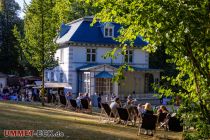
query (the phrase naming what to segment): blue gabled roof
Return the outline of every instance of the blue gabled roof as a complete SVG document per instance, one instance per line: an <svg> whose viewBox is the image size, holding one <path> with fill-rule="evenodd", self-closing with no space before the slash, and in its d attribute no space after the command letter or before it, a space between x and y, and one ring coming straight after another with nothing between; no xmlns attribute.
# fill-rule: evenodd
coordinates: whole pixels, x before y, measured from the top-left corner
<svg viewBox="0 0 210 140"><path fill-rule="evenodd" d="M101 30L101 24L103 24L98 22L91 26L90 27L91 21L83 21L70 40L70 41L77 42L88 43L105 44L118 44L118 42L117 42L111 38L107 38L103 36L103 32ZM118 24L114 23L115 27L114 28L114 37L117 37L119 35L118 30L119 30L121 26Z"/></svg>
<svg viewBox="0 0 210 140"><path fill-rule="evenodd" d="M71 23L67 25L62 25L61 28L60 38L58 39L62 40L60 43L72 42L81 43L100 44L115 45L121 44L113 39L113 38L105 37L104 38L103 29L102 29L106 23L96 22L92 27L91 25L93 18L87 17L89 18L84 18L74 21ZM142 41L144 40L140 37L137 37L133 44L136 46L144 46L148 45L148 42ZM119 30L122 26L120 24L114 23L113 22L110 24L114 26L114 39L115 38L119 36ZM65 35L65 37L61 37ZM78 24L79 26L76 25Z"/></svg>

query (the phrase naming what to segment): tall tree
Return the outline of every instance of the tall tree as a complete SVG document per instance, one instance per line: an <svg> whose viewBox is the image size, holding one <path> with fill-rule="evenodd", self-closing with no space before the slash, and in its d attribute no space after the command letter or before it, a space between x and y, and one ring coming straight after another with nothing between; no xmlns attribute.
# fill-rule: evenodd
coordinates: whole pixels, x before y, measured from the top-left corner
<svg viewBox="0 0 210 140"><path fill-rule="evenodd" d="M94 7L93 3L94 4L91 0L89 3L87 3L83 0L68 0L71 2L70 11L68 15L69 16L68 20L71 21L76 19L81 18L85 16L90 16L94 15L100 11L101 9L101 7Z"/></svg>
<svg viewBox="0 0 210 140"><path fill-rule="evenodd" d="M87 0L87 2L94 1L96 6L103 6L103 10L96 15L95 19L99 18L103 21L113 21L125 25L121 30L121 35L119 39L122 43L135 40L134 39L139 35L143 36L145 40L149 41L149 45L144 48L149 51L155 51L159 45L163 45L166 47L165 51L170 57L168 62L176 64L177 76L171 77L165 77L164 79L168 80L171 84L170 88L162 86L159 88L159 92L168 96L176 97L177 96L181 97L182 103L179 110L186 125L190 127L193 126L197 129L193 135L187 135L190 139L193 136L199 139L205 139L210 137L210 92L210 43L209 39L210 35L210 27L209 29L210 21L210 4L209 0L134 0L117 0L113 1L107 0ZM173 86L179 87L179 90L172 90Z"/></svg>
<svg viewBox="0 0 210 140"><path fill-rule="evenodd" d="M0 71L11 74L18 74L18 72L22 70L19 69L21 68L18 61L19 53L18 49L19 50L16 46L17 41L16 40L14 36L12 31L15 24L19 27L20 27L22 22L20 18L18 17L17 12L20 8L18 4L13 0L0 0L0 45L0 63L1 67Z"/></svg>
<svg viewBox="0 0 210 140"><path fill-rule="evenodd" d="M65 0L32 0L31 4L27 6L26 7L26 13L24 23L24 35L21 39L19 34L16 29L14 30L15 34L18 39L25 56L31 65L37 68L40 73L42 77L42 87L41 91L42 101L42 105L44 105L44 79L45 75L44 70L55 66L56 65L56 61L54 59L54 54L57 48L57 47L53 40L56 36L57 30L62 22L66 20L67 15L66 12L68 13L70 5L70 2L69 2Z"/></svg>

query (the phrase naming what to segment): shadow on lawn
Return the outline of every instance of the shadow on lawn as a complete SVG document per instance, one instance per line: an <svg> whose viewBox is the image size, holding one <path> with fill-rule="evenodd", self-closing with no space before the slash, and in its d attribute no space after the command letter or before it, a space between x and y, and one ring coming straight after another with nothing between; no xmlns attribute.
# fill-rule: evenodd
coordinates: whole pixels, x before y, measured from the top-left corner
<svg viewBox="0 0 210 140"><path fill-rule="evenodd" d="M69 109L65 110L62 108L51 108L55 106L43 107L39 105L33 106L30 104L25 104L28 106L21 105L20 103L20 105L16 103L15 105L13 101L13 104L9 104L9 107L13 108L13 111L15 107L17 110L21 110L26 111L26 109L30 110L30 112L34 112L45 113L51 115L62 115L66 116L69 115L73 117L74 115L74 117L78 117L86 119L91 119L91 120L95 119L95 120L99 119L98 116L99 113L88 114L80 112L76 112Z"/></svg>
<svg viewBox="0 0 210 140"><path fill-rule="evenodd" d="M76 139L99 140L103 139L108 140L112 140L118 139L116 140L145 139L160 139L156 137L145 136L147 135L136 136L137 132L137 128L131 127L125 127L121 125L115 125L100 123L98 121L98 116L86 114L65 111L58 109L49 108L38 106L13 104L9 103L0 103L0 140L4 129L28 129L37 130L41 129L48 130L58 130L64 132L65 136L64 138L56 138L59 139L68 139L72 140ZM157 133L161 134L166 133L158 131ZM50 140L53 138L45 138ZM12 139L11 137L6 139ZM36 139L38 138L34 138L32 139ZM16 139L18 138L13 138Z"/></svg>
<svg viewBox="0 0 210 140"><path fill-rule="evenodd" d="M127 140L130 139L135 139L135 138L124 136L122 134L122 136L118 133L109 132L110 127L105 125L95 124L90 123L81 121L69 120L65 120L58 118L59 119L52 118L48 116L33 115L33 116L26 113L21 112L17 112L6 110L4 110L0 109L1 110L0 125L1 126L0 131L1 131L0 136L2 136L4 128L5 129L31 129L35 130L42 129L48 130L48 129L52 130L56 130L63 131L66 136L65 137L65 138L74 139L92 139L90 140L99 139L123 139ZM117 129L117 132L119 132L119 128L115 127L110 130ZM125 132L125 129L124 131L121 132ZM18 138L13 138L16 139Z"/></svg>

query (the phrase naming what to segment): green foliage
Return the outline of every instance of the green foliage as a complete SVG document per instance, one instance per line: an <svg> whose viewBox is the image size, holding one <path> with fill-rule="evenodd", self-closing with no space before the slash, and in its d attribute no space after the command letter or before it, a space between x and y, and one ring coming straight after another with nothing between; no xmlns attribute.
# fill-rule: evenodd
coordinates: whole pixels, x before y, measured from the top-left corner
<svg viewBox="0 0 210 140"><path fill-rule="evenodd" d="M71 4L70 7L70 9L68 15L68 20L70 21L75 20L79 18L81 18L85 16L90 16L94 15L98 12L99 12L101 8L100 6L96 7L92 6L94 5L94 1L90 0L87 1L89 2L87 2L84 0L69 0Z"/></svg>
<svg viewBox="0 0 210 140"><path fill-rule="evenodd" d="M42 71L47 68L51 68L55 66L56 65L56 61L54 59L54 54L57 48L57 46L53 41L56 36L57 32L57 30L62 22L66 20L68 11L68 8L70 4L68 1L60 0L50 1L52 0L33 0L30 5L28 5L26 9L26 13L24 21L24 36L20 37L22 36L17 32L17 29L13 30L18 40L23 51L25 56L30 63L40 71ZM63 5L64 3L64 7L62 7Z"/></svg>
<svg viewBox="0 0 210 140"><path fill-rule="evenodd" d="M18 4L13 0L0 0L0 61L1 69L0 71L9 74L13 74L22 76L22 75L26 74L26 68L28 68L28 66L26 63L22 63L23 57L22 59L22 54L21 49L17 47L18 42L17 41L14 36L12 30L15 24L16 25L22 33L23 27L23 20L22 20L18 17L17 12L20 8Z"/></svg>
<svg viewBox="0 0 210 140"><path fill-rule="evenodd" d="M95 15L95 22L98 18L103 22L115 22L124 25L124 27L120 32L121 34L118 40L123 43L127 42L131 42L130 46L132 46L132 41L139 35L143 36L149 43L149 45L143 48L150 52L156 51L158 46L165 46L165 53L170 56L168 62L174 64L176 67L177 75L163 78L168 82L167 86L164 84L157 88L161 94L168 96L172 96L175 102L177 96L181 98L182 102L180 109L185 111L180 111L182 119L186 122L185 125L190 127L194 123L195 129L194 133L187 133L191 137L195 137L201 139L205 139L210 137L210 131L209 127L210 121L210 65L210 43L209 39L210 35L210 17L210 9L208 0L152 0L117 0L113 1L109 0L95 0L95 6L101 6L103 7L102 11ZM187 109L191 107L191 110Z"/></svg>

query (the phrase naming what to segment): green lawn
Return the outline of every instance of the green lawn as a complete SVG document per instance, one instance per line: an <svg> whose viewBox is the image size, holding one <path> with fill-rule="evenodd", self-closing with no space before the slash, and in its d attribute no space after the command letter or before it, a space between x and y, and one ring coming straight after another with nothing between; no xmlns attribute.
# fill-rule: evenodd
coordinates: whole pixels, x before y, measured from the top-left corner
<svg viewBox="0 0 210 140"><path fill-rule="evenodd" d="M15 130L19 129L23 129L30 130L28 129L37 130L43 129L46 130L53 130L57 131L58 130L64 132L65 136L62 138L39 138L35 137L31 138L24 138L30 140L35 139L41 140L42 139L67 139L72 140L76 139L83 140L120 140L149 139L163 139L160 137L166 136L170 139L176 140L181 139L181 133L167 132L161 130L157 130L154 137L143 135L137 136L138 127L127 126L110 124L102 122L99 122L99 114L95 113L91 114L79 113L73 111L69 111L61 109L57 109L54 107L43 107L39 104L31 103L18 103L6 101L0 101L0 139L6 140L10 139L14 139L14 140L18 139L18 138L8 138L10 137L5 138L3 135L3 130L8 129L6 130L15 129Z"/></svg>

